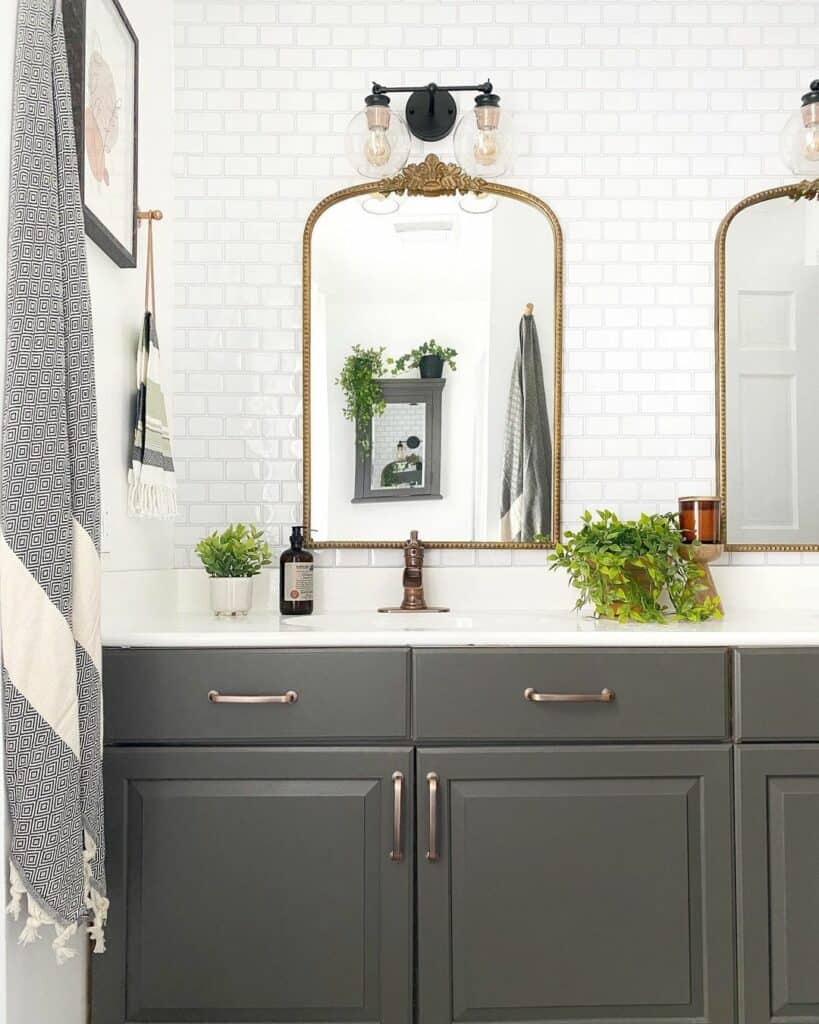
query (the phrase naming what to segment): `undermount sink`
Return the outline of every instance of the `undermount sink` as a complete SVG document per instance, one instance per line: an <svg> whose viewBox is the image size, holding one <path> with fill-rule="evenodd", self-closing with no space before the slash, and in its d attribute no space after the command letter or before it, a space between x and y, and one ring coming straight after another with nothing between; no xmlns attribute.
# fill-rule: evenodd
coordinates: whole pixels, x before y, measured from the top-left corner
<svg viewBox="0 0 819 1024"><path fill-rule="evenodd" d="M532 615L527 613L499 612L460 613L456 612L403 612L385 613L361 611L317 613L310 616L282 618L282 626L295 628L320 630L324 632L354 632L363 631L388 632L409 630L446 632L483 630L496 631L521 631L543 629L550 621L553 625L556 619L566 619L566 613Z"/></svg>

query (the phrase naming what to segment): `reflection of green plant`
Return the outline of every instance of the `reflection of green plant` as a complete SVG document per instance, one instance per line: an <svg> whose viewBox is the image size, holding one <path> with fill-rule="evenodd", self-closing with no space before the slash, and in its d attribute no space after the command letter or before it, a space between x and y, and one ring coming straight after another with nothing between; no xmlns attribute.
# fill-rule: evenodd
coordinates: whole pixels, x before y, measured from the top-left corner
<svg viewBox="0 0 819 1024"><path fill-rule="evenodd" d="M428 355L437 356L454 371L456 370L455 358L458 354L456 350L438 345L434 338L394 360L391 356L387 358L387 363L392 366L393 373L397 374L409 369L417 368L422 357Z"/></svg>
<svg viewBox="0 0 819 1024"><path fill-rule="evenodd" d="M216 531L199 541L195 550L209 576L218 578L231 577L251 577L257 575L263 567L271 564L271 552L268 544L264 539L264 532L258 528L239 523L228 526L221 534Z"/></svg>
<svg viewBox="0 0 819 1024"><path fill-rule="evenodd" d="M580 592L576 608L592 602L597 617L613 618L623 622L664 622L669 614L661 599L666 591L673 607L670 619L696 622L722 616L718 600L702 596L704 571L681 550L682 538L677 514L643 515L636 521L621 521L611 511L597 511L598 521L587 511L582 516L583 526L577 533L567 531L565 544L556 544L555 552L549 557L552 570L562 567L568 571L572 586Z"/></svg>
<svg viewBox="0 0 819 1024"><path fill-rule="evenodd" d="M377 381L386 374L383 357L384 348L364 348L358 345L354 345L351 353L345 360L336 382L342 389L346 400L343 413L346 418L356 423L358 444L366 452L370 446L367 428L372 419L383 414L386 404L380 387Z"/></svg>

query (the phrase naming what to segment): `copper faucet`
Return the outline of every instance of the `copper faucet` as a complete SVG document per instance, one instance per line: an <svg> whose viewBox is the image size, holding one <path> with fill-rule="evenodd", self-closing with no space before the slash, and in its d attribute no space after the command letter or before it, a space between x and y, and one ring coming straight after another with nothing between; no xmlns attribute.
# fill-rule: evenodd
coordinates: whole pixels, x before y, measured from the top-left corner
<svg viewBox="0 0 819 1024"><path fill-rule="evenodd" d="M390 607L380 608L378 612L447 612L449 608L437 607L429 607L425 602L423 583L423 567L424 551L423 544L419 539L417 530L412 530L409 539L404 546L404 560L405 566L402 578L404 594L400 607Z"/></svg>

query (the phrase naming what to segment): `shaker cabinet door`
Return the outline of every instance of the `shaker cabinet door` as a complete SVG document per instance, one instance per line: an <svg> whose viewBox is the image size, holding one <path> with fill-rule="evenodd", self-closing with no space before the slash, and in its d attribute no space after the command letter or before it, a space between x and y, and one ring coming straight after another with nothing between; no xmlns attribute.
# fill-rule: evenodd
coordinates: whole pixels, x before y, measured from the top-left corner
<svg viewBox="0 0 819 1024"><path fill-rule="evenodd" d="M425 1024L460 1022L675 1022L730 1024L734 1019L734 981L730 749L725 746L697 747L424 749L417 754L419 1019Z"/></svg>
<svg viewBox="0 0 819 1024"><path fill-rule="evenodd" d="M351 749L144 748L106 750L108 873L111 902L107 953L93 957L93 1020L98 1024L129 1022L376 1022L409 1024L412 998L412 758L408 749Z"/></svg>
<svg viewBox="0 0 819 1024"><path fill-rule="evenodd" d="M819 1022L819 746L742 746L736 751L738 856L737 867L739 934L740 1020L747 1024Z"/></svg>

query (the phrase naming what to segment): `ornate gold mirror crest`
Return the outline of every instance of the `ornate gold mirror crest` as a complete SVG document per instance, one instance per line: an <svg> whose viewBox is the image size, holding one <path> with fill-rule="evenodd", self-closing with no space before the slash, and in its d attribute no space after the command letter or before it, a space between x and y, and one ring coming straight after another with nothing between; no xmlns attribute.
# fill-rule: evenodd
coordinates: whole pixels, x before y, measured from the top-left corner
<svg viewBox="0 0 819 1024"><path fill-rule="evenodd" d="M738 374L758 378L760 388L766 387L767 377L774 376L781 382L797 373L797 369L788 369L783 362L778 369L772 361L768 367L761 362L761 354L766 351L766 343L754 335L744 339L739 306L750 294L756 302L781 303L783 332L790 332L790 339L779 338L774 347L783 352L795 353L798 347L797 316L790 293L791 284L783 277L784 262L777 263L772 253L777 250L777 242L762 224L757 228L758 236L751 245L750 237L740 236L739 248L731 255L737 266L746 253L749 261L742 280L730 283L727 257L729 230L739 215L760 205L783 199L794 201L819 199L819 178L768 189L745 197L730 210L720 224L715 242L716 463L718 492L721 499L721 532L729 551L819 551L819 523L815 531L816 541L778 542L779 537L789 533L786 523L766 525L764 513L756 513L760 523L757 536L752 528L746 533L757 542L736 541L746 522L745 508L753 510L753 500L743 491L743 501L736 500L737 482L745 464L729 466L729 409L733 385L729 363L733 362ZM798 266L799 239L792 237L788 257L793 266ZM777 463L792 456L781 446L770 462ZM793 522L799 522L798 498L787 496L794 509ZM793 471L795 477L809 468L803 459L798 472L794 456ZM815 308L807 312L809 322L815 324L819 309ZM760 406L766 406L768 401L758 403L751 418L759 419ZM787 203L780 211L779 223L790 212ZM819 256L819 247L812 256L811 269L815 269ZM742 434L742 422L734 425L734 434ZM775 481L768 480L768 491L777 491ZM754 451L754 457L764 464L763 453ZM772 542L762 542L761 537L767 530ZM744 355L748 371L743 371L739 364ZM751 324L755 318L747 315L744 324ZM735 407L738 403L738 389L732 400ZM764 426L758 430L764 436ZM734 463L742 461L732 456Z"/></svg>
<svg viewBox="0 0 819 1024"><path fill-rule="evenodd" d="M307 217L303 237L302 309L303 329L303 518L306 537L315 531L313 508L315 462L311 448L314 430L311 402L311 372L314 363L312 345L312 296L314 233L318 220L330 209L340 203L357 197L390 196L430 197L474 195L505 197L538 210L549 222L553 247L553 376L547 383L553 383L553 398L550 541L544 543L495 540L437 540L432 536L421 535L424 546L430 548L517 549L551 548L560 534L559 497L560 493L561 404L563 311L563 244L561 227L555 214L548 204L529 192L469 175L458 164L445 162L431 153L421 163L408 165L398 175L373 182L366 182L336 191L320 201ZM317 548L403 548L406 539L396 536L396 540L337 540L315 535L310 545ZM546 351L547 342L544 337L541 350Z"/></svg>

